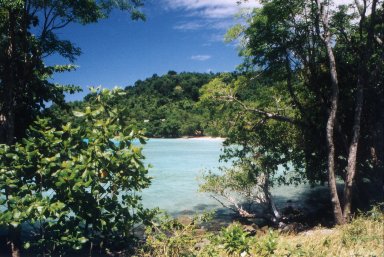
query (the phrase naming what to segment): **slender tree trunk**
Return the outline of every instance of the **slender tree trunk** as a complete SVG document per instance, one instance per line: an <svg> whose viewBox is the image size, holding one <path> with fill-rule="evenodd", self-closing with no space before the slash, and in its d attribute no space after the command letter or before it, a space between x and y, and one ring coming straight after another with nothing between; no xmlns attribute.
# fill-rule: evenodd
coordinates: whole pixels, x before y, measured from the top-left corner
<svg viewBox="0 0 384 257"><path fill-rule="evenodd" d="M8 33L8 45L6 51L6 56L4 74L5 98L5 108L4 106L5 114L5 119L4 123L5 131L5 143L11 146L14 142L15 134L15 98L16 76L15 53L16 55L16 32L17 14L14 10L10 9L8 11L9 18ZM9 224L8 229L8 244L12 253L12 257L20 257L21 245L21 231L20 227L15 228ZM7 196L10 192L6 192Z"/></svg>
<svg viewBox="0 0 384 257"><path fill-rule="evenodd" d="M14 92L16 81L15 77L16 69L14 60L16 39L15 38L16 22L16 18L17 14L13 10L9 10L8 13L9 13L8 44L6 51L6 63L4 71L5 98L5 104L4 108L5 112L4 114L5 118L4 122L5 134L5 143L9 145L14 144L15 128L15 115Z"/></svg>
<svg viewBox="0 0 384 257"><path fill-rule="evenodd" d="M336 180L335 173L335 152L334 135L334 131L336 116L338 105L338 96L339 92L337 78L336 68L332 49L329 52L330 44L331 43L327 43L327 51L330 58L330 67L332 83L332 89L331 104L330 111L326 127L326 137L328 152L328 181L331 195L331 199L335 221L338 224L343 224L344 220L338 195L337 190Z"/></svg>
<svg viewBox="0 0 384 257"><path fill-rule="evenodd" d="M264 176L262 180L264 180L261 186L264 194L266 203L268 210L272 216L271 221L276 224L278 224L281 219L281 215L278 210L273 200L273 198L270 192L270 185L269 178L268 174L264 174L261 176Z"/></svg>
<svg viewBox="0 0 384 257"><path fill-rule="evenodd" d="M374 165L374 172L372 177L371 177L373 184L377 189L375 192L375 198L379 200L379 201L383 201L384 197L384 110L384 88L376 88L374 92L377 94L376 96L374 113L373 118L373 129L371 147L371 157L373 161ZM377 63L374 74L374 81L377 81L382 78L378 75L382 72L382 63ZM384 61L384 52L382 52L380 57Z"/></svg>
<svg viewBox="0 0 384 257"><path fill-rule="evenodd" d="M354 180L356 172L356 166L358 145L360 136L361 118L362 109L363 107L364 93L363 79L361 75L359 75L357 89L356 101L354 121L353 130L353 134L349 149L348 157L347 172L345 181L344 192L344 198L343 215L345 220L348 220L351 212L352 192L353 190Z"/></svg>
<svg viewBox="0 0 384 257"><path fill-rule="evenodd" d="M376 171L377 176L374 178L376 179L375 183L380 183L381 185L381 190L380 194L383 200L384 198L384 183L383 185L384 177L384 112L381 110L384 110L384 94L382 94L382 96L380 100L379 101L379 107L380 111L378 113L378 117L377 121L375 125L374 142L375 153L377 157L376 163L377 173Z"/></svg>
<svg viewBox="0 0 384 257"><path fill-rule="evenodd" d="M334 217L336 223L341 224L345 223L337 191L335 165L335 154L334 131L338 106L339 90L338 80L337 75L336 63L331 43L331 38L329 28L328 19L329 19L323 10L324 6L317 0L316 0L317 6L317 11L323 25L324 35L322 38L326 47L326 51L328 57L332 91L331 98L330 102L331 102L326 128L326 139L328 151L328 180Z"/></svg>
<svg viewBox="0 0 384 257"><path fill-rule="evenodd" d="M382 175L383 178L384 172L384 113L383 111L380 115L379 119L376 124L376 130L377 134L376 141L376 147L377 161L377 165L381 171L381 172L378 173ZM382 108L384 108L384 104L381 104Z"/></svg>
<svg viewBox="0 0 384 257"><path fill-rule="evenodd" d="M343 211L344 219L348 220L351 212L352 192L353 190L354 180L356 173L356 168L358 145L360 136L361 118L364 100L364 89L369 79L368 70L369 60L371 56L374 37L373 29L375 25L376 15L376 8L377 0L372 1L371 21L368 30L367 42L360 47L360 60L358 70L357 90L355 104L355 112L351 143L349 149L347 171L344 190L344 206ZM355 0L358 9L360 9L360 40L363 40L363 28L365 21L366 0L364 0L364 8L359 7L359 1Z"/></svg>
<svg viewBox="0 0 384 257"><path fill-rule="evenodd" d="M19 227L15 228L13 226L9 226L9 233L8 244L10 245L12 257L20 257L21 255L21 243L20 238L21 232Z"/></svg>
<svg viewBox="0 0 384 257"><path fill-rule="evenodd" d="M281 220L281 215L277 208L270 192L268 192L268 195L267 193L269 207L273 215L274 215L275 223L278 223L279 220Z"/></svg>

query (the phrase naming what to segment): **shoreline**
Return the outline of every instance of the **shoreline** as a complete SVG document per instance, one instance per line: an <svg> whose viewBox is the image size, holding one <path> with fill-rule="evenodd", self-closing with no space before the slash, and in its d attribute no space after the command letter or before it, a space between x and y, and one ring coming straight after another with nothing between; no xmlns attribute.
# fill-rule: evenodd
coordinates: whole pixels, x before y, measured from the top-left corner
<svg viewBox="0 0 384 257"><path fill-rule="evenodd" d="M227 139L223 137L219 137L203 136L185 136L183 137L178 137L174 138L170 137L148 137L149 141L151 139L166 139L183 140L193 140L210 141L214 141L216 140L223 141Z"/></svg>
<svg viewBox="0 0 384 257"><path fill-rule="evenodd" d="M226 138L220 137L203 136L198 137L198 136L194 137L187 137L175 138L178 139L182 139L197 140L222 140L222 141L226 140Z"/></svg>

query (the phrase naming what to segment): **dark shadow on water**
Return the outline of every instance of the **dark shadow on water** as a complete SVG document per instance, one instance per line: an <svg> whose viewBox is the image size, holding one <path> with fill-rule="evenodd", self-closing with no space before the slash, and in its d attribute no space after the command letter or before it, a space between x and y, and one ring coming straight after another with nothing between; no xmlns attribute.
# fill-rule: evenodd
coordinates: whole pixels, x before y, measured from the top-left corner
<svg viewBox="0 0 384 257"><path fill-rule="evenodd" d="M192 216L198 214L198 213L202 213L213 209L217 206L216 205L210 204L198 204L192 207L194 208L191 209L174 212L170 212L171 215L175 217L184 216L184 215L188 216Z"/></svg>
<svg viewBox="0 0 384 257"><path fill-rule="evenodd" d="M273 198L279 211L285 216L289 218L288 222L297 222L302 224L307 228L309 228L320 225L324 227L330 227L334 225L331 205L329 191L326 186L317 186L312 188L308 188L300 192L299 198L297 195L292 197L281 195L275 195ZM259 217L263 216L265 208L258 205L253 205L253 212L256 213L256 218L252 219L244 219L230 209L210 204L197 204L191 209L170 213L172 216L177 217L187 216L191 217L206 212L213 211L213 216L210 222L202 225L208 230L217 231L235 221L247 224L256 223L259 227L272 225L269 221L263 218L257 218L259 213ZM339 195L342 195L342 188L339 184ZM244 202L243 206L247 206L248 204Z"/></svg>

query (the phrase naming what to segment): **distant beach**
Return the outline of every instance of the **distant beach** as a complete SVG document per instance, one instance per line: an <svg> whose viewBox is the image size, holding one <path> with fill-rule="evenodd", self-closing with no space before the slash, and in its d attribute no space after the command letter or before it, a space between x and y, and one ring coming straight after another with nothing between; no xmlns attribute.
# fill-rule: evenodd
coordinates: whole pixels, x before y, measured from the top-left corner
<svg viewBox="0 0 384 257"><path fill-rule="evenodd" d="M215 140L223 141L227 138L219 137L215 137L205 136L202 136L198 137L186 137L176 138L178 139L182 139L197 140L208 140L206 141Z"/></svg>

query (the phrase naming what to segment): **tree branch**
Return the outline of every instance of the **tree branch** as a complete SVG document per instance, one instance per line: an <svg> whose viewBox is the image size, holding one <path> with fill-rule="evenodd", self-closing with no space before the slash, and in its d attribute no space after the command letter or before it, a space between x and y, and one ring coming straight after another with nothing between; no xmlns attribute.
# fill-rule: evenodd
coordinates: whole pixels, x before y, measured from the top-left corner
<svg viewBox="0 0 384 257"><path fill-rule="evenodd" d="M228 202L235 206L235 208L232 207L224 203L218 198L213 195L210 196L220 203L223 207L228 208L237 213L242 217L245 218L253 218L257 215L253 214L252 214L245 210L240 206L237 203L234 199L229 196L223 196Z"/></svg>
<svg viewBox="0 0 384 257"><path fill-rule="evenodd" d="M231 96L228 96L229 100L234 101L240 105L247 111L253 112L261 115L268 119L272 119L274 120L286 122L296 125L303 125L301 122L289 117L278 114L279 113L268 112L260 109L252 108L249 107L235 97Z"/></svg>
<svg viewBox="0 0 384 257"><path fill-rule="evenodd" d="M49 30L52 31L58 29L60 29L65 27L74 20L74 18L70 18L65 22L64 22L59 25L53 25L51 29Z"/></svg>
<svg viewBox="0 0 384 257"><path fill-rule="evenodd" d="M361 5L360 1L358 0L354 0L354 2L361 17L365 17L366 9L366 0L363 0L364 4L365 5Z"/></svg>

